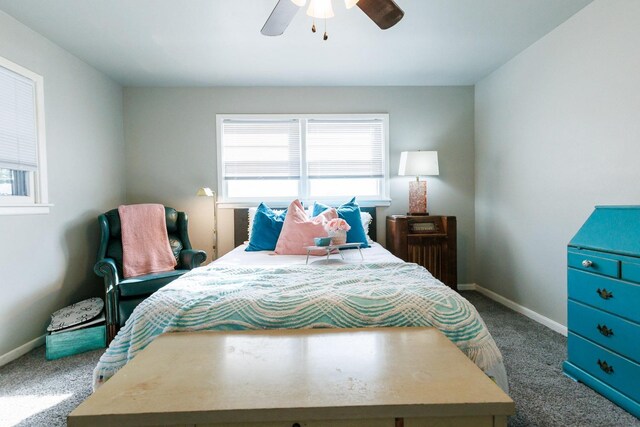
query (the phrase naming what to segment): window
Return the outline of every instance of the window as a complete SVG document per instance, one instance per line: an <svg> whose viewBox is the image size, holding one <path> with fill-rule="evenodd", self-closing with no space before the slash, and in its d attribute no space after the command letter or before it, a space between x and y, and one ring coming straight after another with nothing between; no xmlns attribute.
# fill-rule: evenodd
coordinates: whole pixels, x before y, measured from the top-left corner
<svg viewBox="0 0 640 427"><path fill-rule="evenodd" d="M0 214L41 213L48 213L46 179L45 142L42 77L20 66L0 57Z"/></svg>
<svg viewBox="0 0 640 427"><path fill-rule="evenodd" d="M355 115L217 115L219 190L223 202L255 204L260 201L280 202L285 203L296 197L308 201L338 202L355 195L361 201L373 204L388 204L388 114L361 114Z"/></svg>
<svg viewBox="0 0 640 427"><path fill-rule="evenodd" d="M249 198L267 194L274 198L283 197L289 198L297 195L300 181L300 122L296 120L230 120L223 121L223 148L222 165L226 194L229 198Z"/></svg>

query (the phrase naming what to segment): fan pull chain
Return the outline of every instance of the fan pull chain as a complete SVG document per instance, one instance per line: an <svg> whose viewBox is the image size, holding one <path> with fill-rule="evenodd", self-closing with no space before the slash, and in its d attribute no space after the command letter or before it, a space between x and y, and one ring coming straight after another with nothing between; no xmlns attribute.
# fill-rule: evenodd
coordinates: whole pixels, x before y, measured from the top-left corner
<svg viewBox="0 0 640 427"><path fill-rule="evenodd" d="M324 22L324 29L323 40L328 40L328 34L326 30L327 23L325 22L327 21L325 17ZM311 29L312 33L316 33L317 31L317 29L315 23L315 19L312 20L312 25Z"/></svg>

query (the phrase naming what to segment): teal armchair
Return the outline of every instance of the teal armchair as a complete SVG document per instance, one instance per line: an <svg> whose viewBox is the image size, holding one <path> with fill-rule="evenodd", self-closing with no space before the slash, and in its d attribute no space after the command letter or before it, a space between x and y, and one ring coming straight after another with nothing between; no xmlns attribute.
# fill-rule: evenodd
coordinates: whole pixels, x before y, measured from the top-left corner
<svg viewBox="0 0 640 427"><path fill-rule="evenodd" d="M137 305L157 290L179 277L188 271L199 266L206 260L206 252L199 250L193 250L188 235L188 219L187 214L165 206L166 224L170 245L177 262L175 270L127 278L123 278L122 269L123 255L122 251L120 217L117 209L111 210L99 216L98 220L101 233L101 237L98 254L98 260L94 267L94 272L104 279L105 291L105 306L107 330L107 341L111 341L121 326L123 326Z"/></svg>

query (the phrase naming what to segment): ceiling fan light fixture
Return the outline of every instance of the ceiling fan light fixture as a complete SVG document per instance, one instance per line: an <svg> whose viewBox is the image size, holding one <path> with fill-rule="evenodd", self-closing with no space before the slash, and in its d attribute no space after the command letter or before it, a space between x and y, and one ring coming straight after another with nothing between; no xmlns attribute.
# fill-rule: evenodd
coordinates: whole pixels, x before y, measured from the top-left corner
<svg viewBox="0 0 640 427"><path fill-rule="evenodd" d="M332 6L331 0L310 0L308 9L307 10L307 15L317 19L325 19L334 17L334 12Z"/></svg>
<svg viewBox="0 0 640 427"><path fill-rule="evenodd" d="M359 0L345 0L345 5L347 9L351 9L352 8L357 4Z"/></svg>
<svg viewBox="0 0 640 427"><path fill-rule="evenodd" d="M385 30L392 27L400 21L404 15L404 11L396 4L394 0L344 0L346 8L350 9L357 5L359 9L373 21L380 29ZM263 26L261 33L266 36L277 36L282 35L293 19L301 7L307 4L307 0L277 0L276 5ZM326 33L326 19L334 17L334 13L332 5L332 0L309 0L309 6L307 10L307 15L313 17L312 31L317 29L315 23L316 19L324 19L325 41L328 36Z"/></svg>

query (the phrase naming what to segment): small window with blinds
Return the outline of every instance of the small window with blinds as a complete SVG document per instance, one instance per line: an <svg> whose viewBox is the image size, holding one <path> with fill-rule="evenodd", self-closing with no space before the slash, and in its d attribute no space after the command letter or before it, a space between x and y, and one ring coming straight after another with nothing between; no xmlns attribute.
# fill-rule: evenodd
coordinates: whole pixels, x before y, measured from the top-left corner
<svg viewBox="0 0 640 427"><path fill-rule="evenodd" d="M297 196L300 178L300 122L296 120L276 120L222 120L222 175L225 186L224 193L228 198L239 199L247 199L267 193L273 198Z"/></svg>
<svg viewBox="0 0 640 427"><path fill-rule="evenodd" d="M224 202L290 201L295 197L305 200L339 201L350 196L357 196L360 201L387 201L388 175L388 114L318 115L256 115L244 116L218 115L218 158L220 193Z"/></svg>
<svg viewBox="0 0 640 427"><path fill-rule="evenodd" d="M20 66L0 57L0 214L31 213L30 208L47 203L46 178L46 168L44 154L44 130L42 88L42 77ZM44 213L41 209L36 213Z"/></svg>
<svg viewBox="0 0 640 427"><path fill-rule="evenodd" d="M383 195L385 174L385 150L383 121L379 119L357 120L350 119L338 120L321 120L309 119L306 125L306 159L309 197L314 198L327 198L343 196L356 195L360 198L375 198Z"/></svg>

